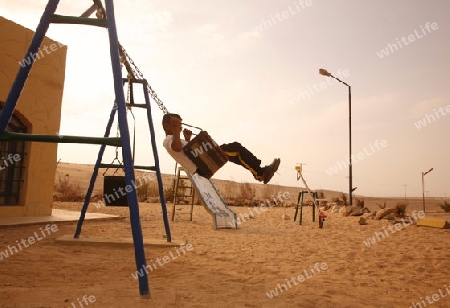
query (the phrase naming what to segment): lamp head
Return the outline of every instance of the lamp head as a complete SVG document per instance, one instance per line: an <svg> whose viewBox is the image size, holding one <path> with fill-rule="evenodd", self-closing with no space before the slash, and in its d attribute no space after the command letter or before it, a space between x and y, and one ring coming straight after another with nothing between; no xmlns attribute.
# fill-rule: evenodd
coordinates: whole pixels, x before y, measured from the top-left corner
<svg viewBox="0 0 450 308"><path fill-rule="evenodd" d="M329 77L331 76L331 73L330 73L326 70L322 68L320 69L319 70L319 74L322 75Z"/></svg>
<svg viewBox="0 0 450 308"><path fill-rule="evenodd" d="M423 176L427 174L432 171L433 171L433 168L430 168L428 171L424 172L422 172Z"/></svg>

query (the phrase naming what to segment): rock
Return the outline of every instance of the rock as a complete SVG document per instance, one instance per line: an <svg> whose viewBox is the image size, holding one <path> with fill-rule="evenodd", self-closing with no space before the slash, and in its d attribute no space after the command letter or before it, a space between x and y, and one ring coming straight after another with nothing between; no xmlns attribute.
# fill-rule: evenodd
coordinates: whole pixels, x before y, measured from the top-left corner
<svg viewBox="0 0 450 308"><path fill-rule="evenodd" d="M361 217L367 220L367 219L371 219L372 217L372 213L364 213Z"/></svg>
<svg viewBox="0 0 450 308"><path fill-rule="evenodd" d="M351 206L346 208L348 209L344 215L345 216L360 216L364 213L362 211L363 209L363 208L359 206Z"/></svg>
<svg viewBox="0 0 450 308"><path fill-rule="evenodd" d="M390 221L395 221L395 217L390 214L385 217L385 218Z"/></svg>
<svg viewBox="0 0 450 308"><path fill-rule="evenodd" d="M332 213L338 213L341 207L342 206L335 204L337 205L333 205L332 207L332 211L331 209Z"/></svg>
<svg viewBox="0 0 450 308"><path fill-rule="evenodd" d="M356 209L349 215L352 216L362 216L364 214L362 210L363 209Z"/></svg>
<svg viewBox="0 0 450 308"><path fill-rule="evenodd" d="M290 220L291 219L289 215L285 213L282 215L282 219L285 220Z"/></svg>
<svg viewBox="0 0 450 308"><path fill-rule="evenodd" d="M364 217L360 217L359 222L360 225L367 225L366 219Z"/></svg>
<svg viewBox="0 0 450 308"><path fill-rule="evenodd" d="M242 213L241 215L242 219L246 221L250 219L250 214L248 213Z"/></svg>
<svg viewBox="0 0 450 308"><path fill-rule="evenodd" d="M396 209L390 208L386 209L387 208L383 209L380 209L380 210L376 212L376 219L380 220L381 219L388 215L396 212Z"/></svg>

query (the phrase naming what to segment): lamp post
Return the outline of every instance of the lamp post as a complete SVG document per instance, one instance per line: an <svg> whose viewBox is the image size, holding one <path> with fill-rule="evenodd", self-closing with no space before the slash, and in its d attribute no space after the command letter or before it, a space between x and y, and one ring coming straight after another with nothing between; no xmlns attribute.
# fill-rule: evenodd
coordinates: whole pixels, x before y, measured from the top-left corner
<svg viewBox="0 0 450 308"><path fill-rule="evenodd" d="M349 85L345 82L334 76L326 70L321 68L320 70L319 68L319 74L325 76L333 78L340 82L348 87L348 91L349 113L349 205L352 205L352 193L353 189L352 184L352 157L351 126L351 86Z"/></svg>
<svg viewBox="0 0 450 308"><path fill-rule="evenodd" d="M434 168L430 168L428 171L424 172L422 172L422 189L423 205L423 211L425 214L425 198L424 183L424 179L425 175L432 171L433 169Z"/></svg>

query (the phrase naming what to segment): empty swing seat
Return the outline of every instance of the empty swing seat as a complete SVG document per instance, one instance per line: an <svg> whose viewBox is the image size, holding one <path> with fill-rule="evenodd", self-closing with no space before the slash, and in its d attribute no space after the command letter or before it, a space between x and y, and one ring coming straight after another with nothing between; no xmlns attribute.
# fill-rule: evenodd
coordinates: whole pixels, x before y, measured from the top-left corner
<svg viewBox="0 0 450 308"><path fill-rule="evenodd" d="M126 183L125 176L104 176L103 195L105 206L128 206L128 201L126 192L125 187L126 189Z"/></svg>

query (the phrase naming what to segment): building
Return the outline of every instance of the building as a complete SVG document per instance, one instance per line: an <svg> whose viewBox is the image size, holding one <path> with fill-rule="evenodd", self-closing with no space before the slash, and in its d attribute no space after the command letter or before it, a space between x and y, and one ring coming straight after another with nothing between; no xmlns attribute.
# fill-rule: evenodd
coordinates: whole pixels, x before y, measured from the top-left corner
<svg viewBox="0 0 450 308"><path fill-rule="evenodd" d="M7 131L35 134L58 135L60 125L62 100L64 86L67 46L46 37L38 54L25 56L34 33L30 30L7 19L0 17L0 91L0 107L2 109L20 66L29 65L34 57L35 62L17 104L16 109L7 127ZM19 141L0 141L0 217L44 216L52 214L53 191L57 160L57 144Z"/></svg>

